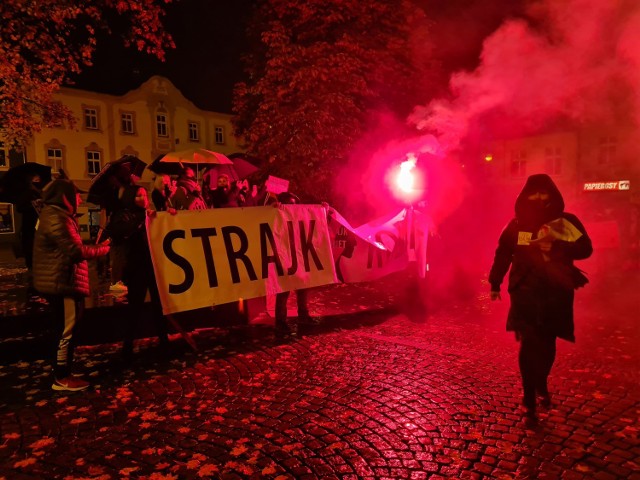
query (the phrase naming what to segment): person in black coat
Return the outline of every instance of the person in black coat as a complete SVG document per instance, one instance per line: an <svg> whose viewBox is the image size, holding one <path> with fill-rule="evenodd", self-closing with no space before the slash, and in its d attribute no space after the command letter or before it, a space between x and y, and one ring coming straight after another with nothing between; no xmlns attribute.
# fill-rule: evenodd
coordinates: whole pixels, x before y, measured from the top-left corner
<svg viewBox="0 0 640 480"><path fill-rule="evenodd" d="M126 227L122 227L123 232L126 236L128 248L123 280L128 289L127 297L132 319L142 320L145 315L144 303L147 291L149 292L151 304L151 315L157 331L161 349L166 351L169 344L166 319L163 314L147 237L146 224L146 216L156 214L149 209L149 202L146 190L142 187L135 185L125 187L121 200L123 207L128 214L122 219L130 224ZM131 361L133 353L133 341L137 324L133 322L128 322L123 345L123 356L125 361Z"/></svg>
<svg viewBox="0 0 640 480"><path fill-rule="evenodd" d="M489 276L491 301L500 299L500 287L507 272L509 276L508 290L511 303L507 321L507 330L515 332L516 338L520 343L519 364L524 394L523 401L528 421L536 422L536 393L541 397L543 406L549 407L551 402L547 381L555 359L557 337L575 342L573 314L574 289L583 286L587 281L582 272L573 265L574 260L586 259L592 254L592 244L585 228L575 215L565 212L563 197L551 178L543 173L529 176L515 203L515 218L510 221L501 234Z"/></svg>
<svg viewBox="0 0 640 480"><path fill-rule="evenodd" d="M16 211L22 214L22 219L20 233L20 237L21 249L25 259L26 266L30 272L33 267L33 249L36 226L38 220L39 210L42 206L42 190L43 186L40 176L34 175L28 179L26 188L16 203Z"/></svg>

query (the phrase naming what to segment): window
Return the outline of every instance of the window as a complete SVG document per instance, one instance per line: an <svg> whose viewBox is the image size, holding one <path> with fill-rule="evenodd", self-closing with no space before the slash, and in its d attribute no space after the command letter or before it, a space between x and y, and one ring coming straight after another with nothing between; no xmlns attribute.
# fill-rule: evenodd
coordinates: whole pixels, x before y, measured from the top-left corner
<svg viewBox="0 0 640 480"><path fill-rule="evenodd" d="M130 112L121 112L121 132L124 134L135 134L135 124L134 113Z"/></svg>
<svg viewBox="0 0 640 480"><path fill-rule="evenodd" d="M86 151L87 159L87 169L89 176L97 175L101 169L101 152L97 151Z"/></svg>
<svg viewBox="0 0 640 480"><path fill-rule="evenodd" d="M516 177L521 177L526 176L526 156L525 152L521 151L512 151L511 154L511 176Z"/></svg>
<svg viewBox="0 0 640 480"><path fill-rule="evenodd" d="M599 151L598 162L601 165L613 163L615 159L617 151L617 138L614 136L607 136L600 139Z"/></svg>
<svg viewBox="0 0 640 480"><path fill-rule="evenodd" d="M218 144L225 144L224 127L220 126L216 126L215 129L215 143Z"/></svg>
<svg viewBox="0 0 640 480"><path fill-rule="evenodd" d="M168 133L167 116L164 114L157 114L156 117L157 135L161 137L168 137Z"/></svg>
<svg viewBox="0 0 640 480"><path fill-rule="evenodd" d="M558 175L562 173L562 149L559 147L549 147L545 149L545 155L546 169L548 174L553 175Z"/></svg>
<svg viewBox="0 0 640 480"><path fill-rule="evenodd" d="M97 130L98 128L98 111L96 108L86 107L84 109L84 124L85 128Z"/></svg>
<svg viewBox="0 0 640 480"><path fill-rule="evenodd" d="M47 162L49 166L51 166L53 171L56 172L60 170L60 169L64 169L63 153L61 148L47 148Z"/></svg>
<svg viewBox="0 0 640 480"><path fill-rule="evenodd" d="M189 136L189 140L193 142L198 142L199 140L199 127L198 123L194 122L189 122L188 124Z"/></svg>
<svg viewBox="0 0 640 480"><path fill-rule="evenodd" d="M4 142L0 141L0 170L8 169L9 167L9 160L8 151L5 147Z"/></svg>

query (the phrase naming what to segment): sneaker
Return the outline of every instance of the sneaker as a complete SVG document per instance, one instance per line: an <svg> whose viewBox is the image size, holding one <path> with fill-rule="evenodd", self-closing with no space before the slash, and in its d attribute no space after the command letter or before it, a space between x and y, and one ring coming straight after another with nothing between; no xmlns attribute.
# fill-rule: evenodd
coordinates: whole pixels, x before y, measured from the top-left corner
<svg viewBox="0 0 640 480"><path fill-rule="evenodd" d="M110 291L121 292L127 292L129 288L120 281L117 282L117 283L110 285L109 289Z"/></svg>
<svg viewBox="0 0 640 480"><path fill-rule="evenodd" d="M81 391L86 389L91 385L86 381L79 377L69 376L62 379L55 379L51 389L58 391Z"/></svg>

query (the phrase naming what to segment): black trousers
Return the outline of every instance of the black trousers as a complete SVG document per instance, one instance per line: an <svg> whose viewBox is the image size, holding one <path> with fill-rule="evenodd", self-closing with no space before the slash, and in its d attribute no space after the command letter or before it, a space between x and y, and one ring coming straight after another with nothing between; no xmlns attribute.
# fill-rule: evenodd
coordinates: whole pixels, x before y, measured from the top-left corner
<svg viewBox="0 0 640 480"><path fill-rule="evenodd" d="M288 291L276 294L275 319L277 325L281 325L286 322L287 314L287 303L290 292ZM307 303L308 295L308 290L306 289L295 290L296 295L298 315L301 316L308 316L309 314Z"/></svg>
<svg viewBox="0 0 640 480"><path fill-rule="evenodd" d="M159 293L153 272L143 268L128 276L127 281L128 292L127 293L127 299L133 321L127 322L124 341L125 348L131 348L138 322L144 318L145 302L145 298L148 290L150 297L152 320L155 326L158 337L161 343L168 342L168 330L166 318L163 316Z"/></svg>
<svg viewBox="0 0 640 480"><path fill-rule="evenodd" d="M547 381L556 357L556 335L544 332L533 329L528 329L520 333L521 344L519 355L519 364L524 394L523 402L526 407L530 409L535 409L536 401L536 393L543 395L548 395Z"/></svg>

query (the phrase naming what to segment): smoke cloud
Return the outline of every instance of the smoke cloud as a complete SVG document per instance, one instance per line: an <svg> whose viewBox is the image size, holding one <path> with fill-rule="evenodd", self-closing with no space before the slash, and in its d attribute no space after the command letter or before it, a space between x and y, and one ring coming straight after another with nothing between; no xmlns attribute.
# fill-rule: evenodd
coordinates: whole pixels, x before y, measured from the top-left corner
<svg viewBox="0 0 640 480"><path fill-rule="evenodd" d="M482 134L526 134L556 119L566 118L583 122L610 122L614 119L640 124L640 21L640 3L635 0L549 0L531 3L527 18L507 21L484 41L480 64L476 70L458 72L450 78L450 98L434 100L429 105L416 107L408 120L419 129L435 133L445 151L455 150L465 139Z"/></svg>

